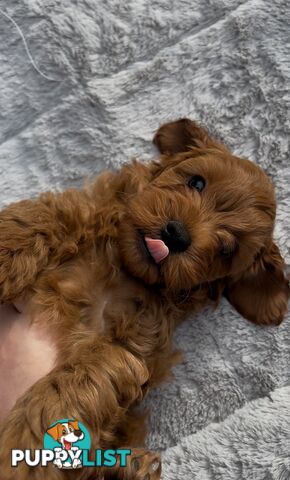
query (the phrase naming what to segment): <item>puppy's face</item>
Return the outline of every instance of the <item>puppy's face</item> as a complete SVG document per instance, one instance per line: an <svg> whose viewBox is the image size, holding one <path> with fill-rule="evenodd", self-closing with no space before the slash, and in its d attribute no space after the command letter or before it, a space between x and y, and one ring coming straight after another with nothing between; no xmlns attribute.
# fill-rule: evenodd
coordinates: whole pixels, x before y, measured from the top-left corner
<svg viewBox="0 0 290 480"><path fill-rule="evenodd" d="M199 284L239 273L249 267L259 253L271 239L275 215L275 202L273 188L270 181L262 170L252 163L234 156L221 145L213 142L200 148L192 148L187 152L164 156L159 168L156 164L151 180L141 191L131 198L127 210L128 214L123 231L122 249L126 263L133 273L150 284L157 283L164 284L167 288L176 290L193 288Z"/></svg>
<svg viewBox="0 0 290 480"><path fill-rule="evenodd" d="M249 294L258 288L265 291L277 289L277 300L272 304L282 303L275 313L270 315L274 323L280 322L286 308L289 291L288 284L283 273L283 262L276 246L272 240L276 207L273 187L268 177L259 167L249 161L232 155L227 148L209 137L205 131L189 120L182 120L164 125L158 131L154 140L162 154L160 161L153 163L140 173L132 167L131 173L137 186L134 193L127 197L126 214L120 228L120 248L123 261L132 274L149 284L159 284L171 291L190 290L202 284L207 284L226 278L228 299L239 281L238 294L244 296L242 300L230 299L239 311L252 320L268 323L268 320L256 320L256 314L242 312L244 304L250 301Z"/></svg>

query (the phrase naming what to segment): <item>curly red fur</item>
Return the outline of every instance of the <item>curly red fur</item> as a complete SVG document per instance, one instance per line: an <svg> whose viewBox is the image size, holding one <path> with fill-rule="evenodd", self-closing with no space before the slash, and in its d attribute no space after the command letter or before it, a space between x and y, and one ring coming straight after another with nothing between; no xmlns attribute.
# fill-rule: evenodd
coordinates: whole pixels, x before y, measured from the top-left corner
<svg viewBox="0 0 290 480"><path fill-rule="evenodd" d="M21 296L28 304L32 320L45 328L57 349L57 365L47 376L41 379L20 398L1 427L0 444L0 464L3 478L17 480L48 478L48 470L30 469L23 464L16 470L11 471L9 454L12 448L40 448L44 431L57 418L71 417L93 427L93 449L126 446L137 448L144 445L146 417L136 407L148 390L168 377L172 366L181 356L172 348L172 335L178 323L183 320L188 312L195 312L208 302L216 303L223 293L244 317L259 324L280 324L286 311L289 289L281 256L272 238L276 208L273 187L264 172L254 164L231 154L226 147L210 137L206 131L190 120L183 119L161 126L153 140L162 154L160 160L145 164L135 161L116 172L106 172L82 190L72 189L59 194L47 193L36 199L23 201L9 206L0 212L0 298L2 302L11 302ZM170 220L178 220L186 227L192 242L185 252L172 253L157 266L144 247L144 235L160 238L161 228ZM141 457L136 472L131 461L127 469L110 471L89 469L74 472L73 479L106 478L142 479L150 470L150 465L157 457L142 450L133 452L132 459ZM188 188L187 181L191 175L199 175L206 179L206 188L201 194ZM52 468L49 472L50 480L71 476ZM151 474L151 480L160 478L160 468Z"/></svg>

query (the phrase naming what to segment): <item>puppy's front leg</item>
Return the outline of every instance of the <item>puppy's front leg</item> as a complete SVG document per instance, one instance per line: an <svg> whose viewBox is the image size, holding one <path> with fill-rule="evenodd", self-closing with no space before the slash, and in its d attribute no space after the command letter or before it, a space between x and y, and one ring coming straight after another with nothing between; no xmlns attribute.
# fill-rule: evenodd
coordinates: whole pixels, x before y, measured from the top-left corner
<svg viewBox="0 0 290 480"><path fill-rule="evenodd" d="M143 397L142 387L148 379L148 370L142 361L122 347L112 343L105 338L99 338L93 333L77 334L69 342L70 346L64 361L27 391L25 395L19 399L0 430L0 453L1 477L6 480L57 479L62 478L60 469L56 471L53 465L47 468L37 467L31 469L22 463L18 468L11 468L11 449L18 449L22 450L43 448L43 437L47 429L53 422L66 418L73 418L85 424L91 433L92 448L116 448L120 439L118 433L119 427L125 422L130 407ZM75 472L74 480L89 478L90 469L86 468L89 476L84 475L84 470L80 469L81 473ZM95 479L101 470L94 469Z"/></svg>

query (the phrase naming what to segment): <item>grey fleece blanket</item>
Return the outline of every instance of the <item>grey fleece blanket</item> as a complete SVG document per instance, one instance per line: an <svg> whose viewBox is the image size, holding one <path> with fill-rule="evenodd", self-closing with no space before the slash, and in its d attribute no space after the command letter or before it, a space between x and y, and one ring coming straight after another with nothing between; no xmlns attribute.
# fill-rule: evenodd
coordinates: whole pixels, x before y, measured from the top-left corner
<svg viewBox="0 0 290 480"><path fill-rule="evenodd" d="M263 167L273 179L277 187L278 209L276 238L288 263L290 259L289 181L290 87L290 9L288 0L91 0L0 0L0 7L15 18L22 28L36 63L54 82L41 77L29 63L22 40L15 26L0 14L0 205L47 190L80 185L86 177L96 174L104 168L117 166L134 156L146 159L156 155L150 143L153 131L164 121L182 116L189 116L203 123L238 154L249 157ZM260 328L246 322L224 300L216 311L205 310L184 324L176 334L175 343L185 351L184 362L176 368L173 382L155 391L147 401L152 407L150 447L164 451L164 479L235 480L285 480L290 478L290 319L278 328Z"/></svg>

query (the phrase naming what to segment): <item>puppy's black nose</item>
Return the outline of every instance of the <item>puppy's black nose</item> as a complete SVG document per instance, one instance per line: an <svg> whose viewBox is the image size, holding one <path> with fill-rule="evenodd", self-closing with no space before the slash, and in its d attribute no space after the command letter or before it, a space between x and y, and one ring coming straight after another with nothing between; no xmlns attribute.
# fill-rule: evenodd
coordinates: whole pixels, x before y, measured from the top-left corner
<svg viewBox="0 0 290 480"><path fill-rule="evenodd" d="M161 230L161 238L167 246L171 252L182 252L186 250L189 246L191 244L191 240L188 232L185 227L181 222L177 221L171 221Z"/></svg>
<svg viewBox="0 0 290 480"><path fill-rule="evenodd" d="M74 434L78 437L81 437L83 432L80 430L74 430Z"/></svg>

